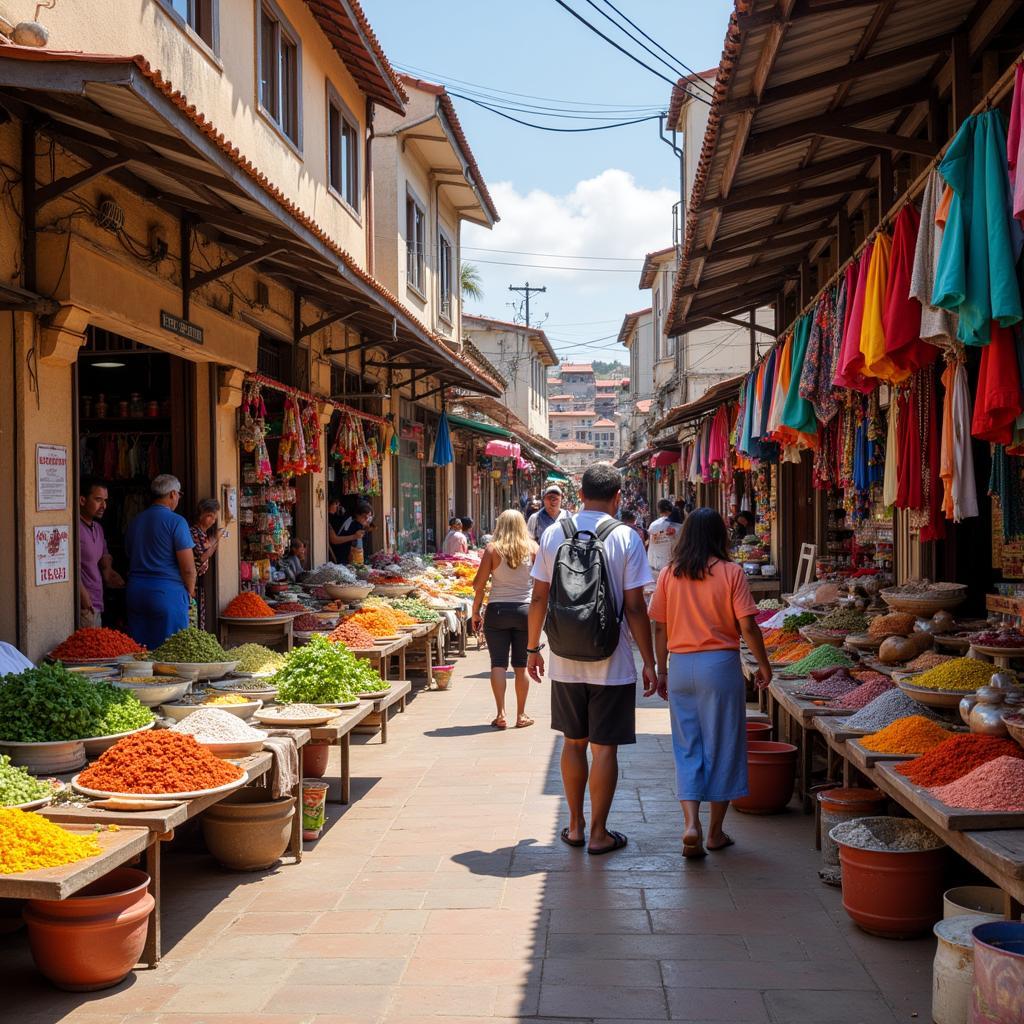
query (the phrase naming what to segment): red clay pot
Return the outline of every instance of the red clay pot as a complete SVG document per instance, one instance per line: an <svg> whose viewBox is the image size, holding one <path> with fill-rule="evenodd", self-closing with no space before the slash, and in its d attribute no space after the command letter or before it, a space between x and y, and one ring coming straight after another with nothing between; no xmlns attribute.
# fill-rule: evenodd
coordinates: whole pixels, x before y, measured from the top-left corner
<svg viewBox="0 0 1024 1024"><path fill-rule="evenodd" d="M772 726L771 722L751 721L746 722L746 729L748 740L769 740L772 732Z"/></svg>
<svg viewBox="0 0 1024 1024"><path fill-rule="evenodd" d="M325 741L313 740L303 748L303 774L308 777L322 778L327 769L330 749L330 745Z"/></svg>
<svg viewBox="0 0 1024 1024"><path fill-rule="evenodd" d="M145 872L128 868L118 868L65 900L29 900L24 912L32 955L39 971L58 987L70 991L91 991L111 987L124 979L137 963L145 944L148 920L156 902L148 890L150 879Z"/></svg>
<svg viewBox="0 0 1024 1024"><path fill-rule="evenodd" d="M757 814L774 814L784 810L793 796L798 748L791 744L764 740L748 740L748 779L749 795L731 802L738 811Z"/></svg>
<svg viewBox="0 0 1024 1024"><path fill-rule="evenodd" d="M891 938L910 938L927 933L942 916L942 898L946 860L946 852L944 846L934 850L901 852L863 850L839 844L844 909L859 927L870 934Z"/></svg>

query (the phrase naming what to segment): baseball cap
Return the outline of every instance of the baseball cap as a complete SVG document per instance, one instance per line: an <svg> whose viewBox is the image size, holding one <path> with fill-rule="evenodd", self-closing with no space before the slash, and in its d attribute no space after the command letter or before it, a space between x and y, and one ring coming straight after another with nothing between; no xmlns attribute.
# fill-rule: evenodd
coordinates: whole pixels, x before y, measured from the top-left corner
<svg viewBox="0 0 1024 1024"><path fill-rule="evenodd" d="M563 493L559 486L553 484L545 488L543 492L543 496L547 496L552 494L556 494L562 497Z"/></svg>

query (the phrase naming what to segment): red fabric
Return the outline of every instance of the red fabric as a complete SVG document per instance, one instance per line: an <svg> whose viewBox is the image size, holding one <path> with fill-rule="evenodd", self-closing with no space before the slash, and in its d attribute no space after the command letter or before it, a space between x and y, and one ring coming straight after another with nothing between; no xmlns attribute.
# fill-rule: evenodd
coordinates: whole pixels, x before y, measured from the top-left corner
<svg viewBox="0 0 1024 1024"><path fill-rule="evenodd" d="M938 354L939 349L920 340L921 306L919 300L910 296L911 281L920 216L913 204L906 204L897 216L894 228L889 276L887 281L882 316L886 355L904 376L933 362Z"/></svg>
<svg viewBox="0 0 1024 1024"><path fill-rule="evenodd" d="M926 502L929 516L929 523L920 530L920 540L924 542L943 539L945 535L945 522L943 512L943 488L941 478L941 450L939 424L940 415L933 369L925 372L931 377L931 386L928 391L929 401L925 411L927 422L927 453L928 469Z"/></svg>
<svg viewBox="0 0 1024 1024"><path fill-rule="evenodd" d="M1013 329L1000 327L992 321L989 344L983 347L971 430L974 437L994 443L1007 445L1012 443L1014 422L1022 410L1021 399L1021 383Z"/></svg>
<svg viewBox="0 0 1024 1024"><path fill-rule="evenodd" d="M868 270L874 246L873 242L866 246L855 272L855 291L847 290L847 296L854 296L848 307L848 315L844 317L844 330L833 382L835 386L867 393L873 390L877 382L867 380L862 374L864 359L860 349L860 338L863 319Z"/></svg>
<svg viewBox="0 0 1024 1024"><path fill-rule="evenodd" d="M895 505L903 509L921 508L924 501L921 449L917 408L908 388L898 394L897 447L897 493Z"/></svg>

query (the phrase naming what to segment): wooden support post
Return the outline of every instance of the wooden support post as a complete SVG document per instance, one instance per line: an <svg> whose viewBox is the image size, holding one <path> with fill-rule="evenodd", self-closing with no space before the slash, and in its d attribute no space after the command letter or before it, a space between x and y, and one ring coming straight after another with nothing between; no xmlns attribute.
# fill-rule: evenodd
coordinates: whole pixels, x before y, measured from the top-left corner
<svg viewBox="0 0 1024 1024"><path fill-rule="evenodd" d="M23 121L21 129L22 199L22 241L23 283L26 290L35 294L37 287L37 245L36 224L37 202L37 185L35 161L36 128L31 121Z"/></svg>
<svg viewBox="0 0 1024 1024"><path fill-rule="evenodd" d="M813 285L811 279L811 266L805 261L800 264L799 271L799 308L803 308L809 301L813 293Z"/></svg>
<svg viewBox="0 0 1024 1024"><path fill-rule="evenodd" d="M877 217L879 224L892 205L893 199L893 174L892 155L887 151L881 151L878 156L878 213Z"/></svg>
<svg viewBox="0 0 1024 1024"><path fill-rule="evenodd" d="M750 367L753 368L755 364L757 356L756 310L752 307L749 311L749 335L750 357Z"/></svg>
<svg viewBox="0 0 1024 1024"><path fill-rule="evenodd" d="M849 216L845 204L839 208L837 216L836 229L837 244L836 248L837 256L837 268L848 260L852 253L851 234Z"/></svg>
<svg viewBox="0 0 1024 1024"><path fill-rule="evenodd" d="M965 32L953 37L952 54L952 88L953 132L955 133L970 114L972 106L971 95L970 61L969 40Z"/></svg>

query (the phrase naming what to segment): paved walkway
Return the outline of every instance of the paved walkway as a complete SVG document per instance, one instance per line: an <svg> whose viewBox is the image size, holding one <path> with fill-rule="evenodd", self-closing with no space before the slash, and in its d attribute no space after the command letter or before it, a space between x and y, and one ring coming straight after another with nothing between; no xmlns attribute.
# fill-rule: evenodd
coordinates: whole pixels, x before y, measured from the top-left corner
<svg viewBox="0 0 1024 1024"><path fill-rule="evenodd" d="M25 948L24 935L0 939L0 1018L21 1024L79 1021L108 1024L345 1024L444 1024L510 1020L752 1022L875 1024L930 1019L931 940L902 943L870 938L849 924L836 891L818 883L810 819L795 811L769 819L733 814L729 824L738 846L699 862L684 862L678 854L680 811L672 796L667 711L650 701L639 712L639 743L625 751L611 826L630 834L627 851L595 859L556 841L562 823L556 737L547 727L547 688L534 691L535 727L498 733L485 725L493 716L483 654L473 652L459 666L452 691L419 693L393 725L387 747L374 740L353 750L355 801L308 850L304 864L256 875L223 873L183 835L165 861L165 960L157 971L139 971L117 989L90 995L59 993L37 978Z"/></svg>

